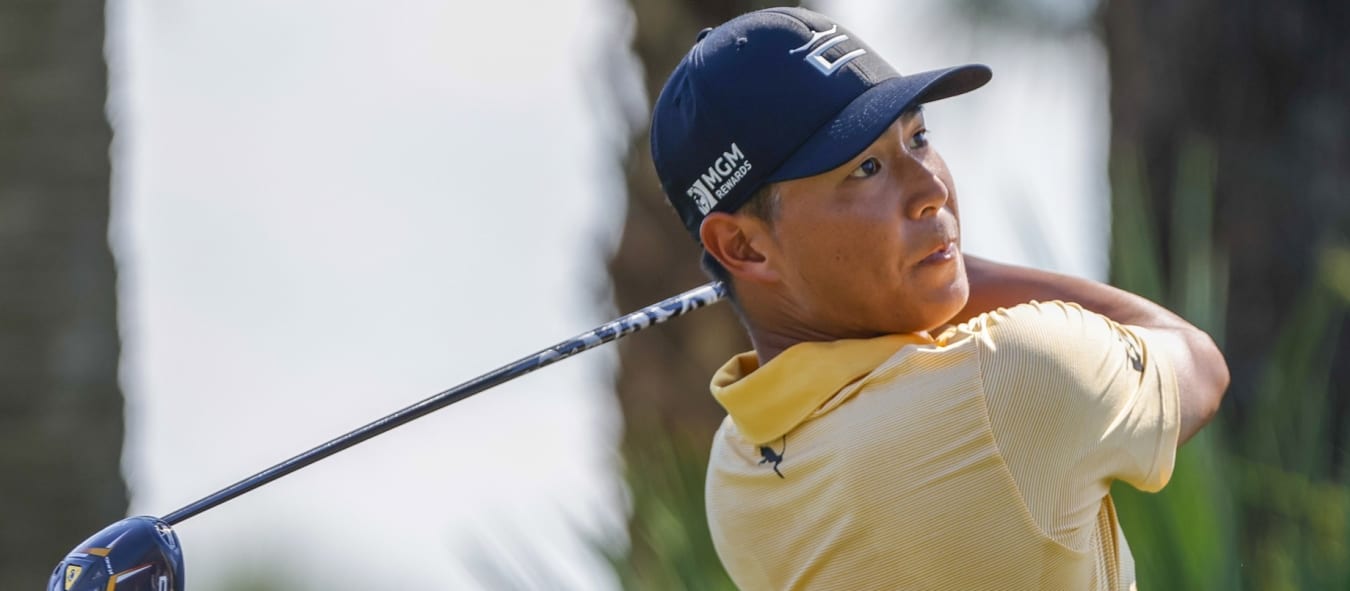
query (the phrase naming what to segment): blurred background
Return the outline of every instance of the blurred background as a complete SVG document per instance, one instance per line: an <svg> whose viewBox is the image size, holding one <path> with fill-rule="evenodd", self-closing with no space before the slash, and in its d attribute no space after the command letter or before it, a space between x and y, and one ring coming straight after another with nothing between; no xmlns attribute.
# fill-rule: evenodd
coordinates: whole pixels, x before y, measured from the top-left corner
<svg viewBox="0 0 1350 591"><path fill-rule="evenodd" d="M165 514L293 454L517 357L704 281L695 251L663 200L646 150L649 103L698 30L769 3L698 0L417 1L372 2L148 0L0 2L0 545L0 590L40 588L64 551L125 514ZM1115 491L1144 589L1350 589L1350 74L1350 4L1325 0L954 0L810 2L858 33L904 73L973 61L993 66L995 81L978 92L929 107L928 124L958 183L968 252L1103 280L1163 302L1214 335L1228 356L1234 382L1220 419L1182 451L1172 483L1158 495ZM748 345L725 305L690 316L524 378L355 448L179 525L192 590L351 589L731 589L710 547L701 500L709 436L723 415L706 391L712 370Z"/></svg>

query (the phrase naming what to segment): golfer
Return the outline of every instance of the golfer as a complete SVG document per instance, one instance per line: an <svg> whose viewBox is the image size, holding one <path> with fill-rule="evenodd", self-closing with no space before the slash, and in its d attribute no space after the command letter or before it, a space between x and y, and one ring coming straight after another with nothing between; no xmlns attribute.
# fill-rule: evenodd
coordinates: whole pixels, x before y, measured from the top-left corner
<svg viewBox="0 0 1350 591"><path fill-rule="evenodd" d="M707 476L707 515L718 554L734 582L743 589L1103 590L1134 588L1134 565L1108 491L1117 479L1146 492L1162 489L1172 473L1176 450L1214 415L1229 381L1226 364L1211 338L1182 319L1143 298L1091 281L990 262L962 253L957 188L927 129L922 104L977 89L992 77L979 64L902 76L858 37L821 14L782 7L751 13L705 31L671 75L656 103L651 132L651 150L663 189L689 232L704 250L704 267L727 284L755 350L730 359L712 378L712 394L730 415L715 435Z"/></svg>

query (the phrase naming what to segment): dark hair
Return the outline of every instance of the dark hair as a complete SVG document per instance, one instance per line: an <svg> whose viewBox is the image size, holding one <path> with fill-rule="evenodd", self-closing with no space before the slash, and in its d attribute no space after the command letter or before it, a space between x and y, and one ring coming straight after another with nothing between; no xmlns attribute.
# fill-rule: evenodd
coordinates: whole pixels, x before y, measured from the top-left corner
<svg viewBox="0 0 1350 591"><path fill-rule="evenodd" d="M774 185L771 183L757 189L746 202L736 211L749 215L772 225L777 216L780 202ZM705 273L712 279L722 282L726 287L728 298L740 313L739 303L731 274L721 263L706 250L701 253L700 265Z"/></svg>

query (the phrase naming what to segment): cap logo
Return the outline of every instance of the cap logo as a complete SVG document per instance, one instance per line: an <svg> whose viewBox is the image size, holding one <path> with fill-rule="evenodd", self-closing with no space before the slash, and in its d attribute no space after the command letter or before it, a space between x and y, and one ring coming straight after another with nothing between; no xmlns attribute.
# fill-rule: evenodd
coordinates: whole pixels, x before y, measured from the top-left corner
<svg viewBox="0 0 1350 591"><path fill-rule="evenodd" d="M849 39L848 35L842 34L835 35L839 25L835 25L826 31L812 31L812 37L808 42L797 48L789 51L790 55L809 49L822 39L826 40L808 53L804 60L813 66L825 76L829 76L850 61L867 53L865 49L859 48L849 52L832 61L825 58L822 54L832 47Z"/></svg>
<svg viewBox="0 0 1350 591"><path fill-rule="evenodd" d="M686 191L686 195L691 198L702 216L708 214L744 177L752 168L751 162L747 159L737 144L733 142Z"/></svg>

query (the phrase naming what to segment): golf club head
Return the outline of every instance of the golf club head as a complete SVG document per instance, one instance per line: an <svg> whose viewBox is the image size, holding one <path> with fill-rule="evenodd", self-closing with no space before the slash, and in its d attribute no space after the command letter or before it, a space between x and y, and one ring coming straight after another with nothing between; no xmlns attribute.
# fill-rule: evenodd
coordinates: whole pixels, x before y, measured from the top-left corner
<svg viewBox="0 0 1350 591"><path fill-rule="evenodd" d="M167 523L151 516L138 516L121 520L96 533L70 552L53 572L47 591L183 591L185 586L183 557L176 534Z"/></svg>

